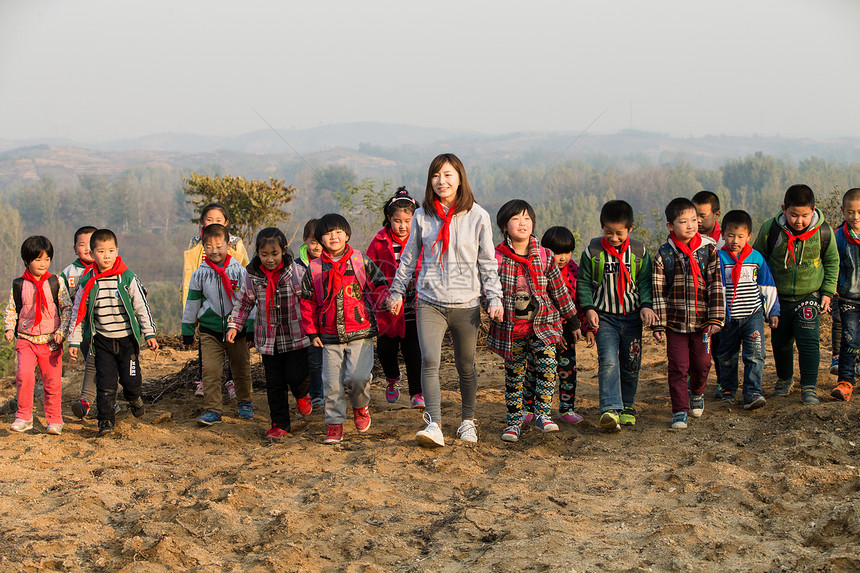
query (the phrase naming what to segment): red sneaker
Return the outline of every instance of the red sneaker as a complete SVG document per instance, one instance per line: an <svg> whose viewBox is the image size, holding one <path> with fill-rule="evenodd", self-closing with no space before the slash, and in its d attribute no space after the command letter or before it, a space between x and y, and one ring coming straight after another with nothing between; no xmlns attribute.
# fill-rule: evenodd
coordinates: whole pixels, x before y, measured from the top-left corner
<svg viewBox="0 0 860 573"><path fill-rule="evenodd" d="M366 406L362 408L353 409L355 426L358 432L365 432L371 427L371 419L368 407Z"/></svg>
<svg viewBox="0 0 860 573"><path fill-rule="evenodd" d="M323 443L328 444L334 444L342 442L343 428L342 424L329 424L326 437Z"/></svg>
<svg viewBox="0 0 860 573"><path fill-rule="evenodd" d="M297 405L299 413L303 416L307 416L311 413L313 408L311 399L309 394L302 397L304 398L297 399Z"/></svg>
<svg viewBox="0 0 860 573"><path fill-rule="evenodd" d="M289 436L289 432L279 427L273 423L271 428L266 434L266 439L274 441L279 441L284 438Z"/></svg>
<svg viewBox="0 0 860 573"><path fill-rule="evenodd" d="M849 401L853 391L853 385L846 381L839 381L837 385L831 393L831 396L835 398L840 400Z"/></svg>

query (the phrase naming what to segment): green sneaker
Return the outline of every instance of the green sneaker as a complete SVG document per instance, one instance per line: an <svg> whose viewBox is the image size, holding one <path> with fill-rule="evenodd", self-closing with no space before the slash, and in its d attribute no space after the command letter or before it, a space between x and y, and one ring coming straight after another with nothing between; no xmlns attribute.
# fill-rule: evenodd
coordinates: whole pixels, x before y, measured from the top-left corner
<svg viewBox="0 0 860 573"><path fill-rule="evenodd" d="M803 388L801 391L801 396L803 404L813 405L817 405L821 403L817 396L816 388Z"/></svg>
<svg viewBox="0 0 860 573"><path fill-rule="evenodd" d="M775 385L774 390L772 394L774 396L788 396L793 388L793 379L789 379L787 380L778 380Z"/></svg>
<svg viewBox="0 0 860 573"><path fill-rule="evenodd" d="M621 412L619 417L620 425L631 426L635 425L636 420L635 416L637 411L631 407L625 407Z"/></svg>
<svg viewBox="0 0 860 573"><path fill-rule="evenodd" d="M603 412L600 418L599 425L604 431L611 432L616 432L620 431L619 416L615 411L609 410L610 411Z"/></svg>

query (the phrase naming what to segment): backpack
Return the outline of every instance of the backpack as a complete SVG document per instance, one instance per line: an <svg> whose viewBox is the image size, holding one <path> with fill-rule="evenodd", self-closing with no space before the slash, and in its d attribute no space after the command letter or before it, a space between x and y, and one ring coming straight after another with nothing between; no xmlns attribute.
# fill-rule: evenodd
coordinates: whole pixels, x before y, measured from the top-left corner
<svg viewBox="0 0 860 573"><path fill-rule="evenodd" d="M773 217L771 225L768 234L767 239L765 256L765 260L768 261L773 250L783 231L783 230L777 221L777 217ZM819 259L826 252L832 234L832 230L827 222L823 221L819 228L820 238L820 242Z"/></svg>
<svg viewBox="0 0 860 573"><path fill-rule="evenodd" d="M356 279L363 292L366 288L367 278L362 252L354 248L353 253L350 257L350 262ZM311 272L314 289L315 294L323 292L322 259L319 257L310 261L309 270Z"/></svg>
<svg viewBox="0 0 860 573"><path fill-rule="evenodd" d="M16 316L19 315L23 305L22 296L23 283L25 279L22 277L18 277L12 281L12 290L16 313ZM59 280L57 276L52 274L47 280L50 286L55 306L59 311L60 306L59 303ZM17 335L17 321L16 323L15 335Z"/></svg>
<svg viewBox="0 0 860 573"><path fill-rule="evenodd" d="M667 283L671 284L674 280L675 264L675 251L669 243L663 243L659 249L659 254L663 260L664 272L666 276ZM698 263L703 277L705 274L708 261L707 250L697 249L693 254Z"/></svg>
<svg viewBox="0 0 860 573"><path fill-rule="evenodd" d="M598 287L602 283L606 261L606 253L602 246L600 237L591 239L588 247L588 251L592 266L592 279ZM631 281L635 284L637 275L641 269L646 252L643 242L631 239L629 247L630 253L630 273Z"/></svg>

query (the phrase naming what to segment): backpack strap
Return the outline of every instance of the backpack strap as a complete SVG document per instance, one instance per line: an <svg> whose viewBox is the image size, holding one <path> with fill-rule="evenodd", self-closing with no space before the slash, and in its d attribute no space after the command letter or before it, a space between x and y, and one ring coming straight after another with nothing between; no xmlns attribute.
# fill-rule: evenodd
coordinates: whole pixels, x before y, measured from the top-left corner
<svg viewBox="0 0 860 573"><path fill-rule="evenodd" d="M309 264L309 272L311 273L314 292L318 304L322 304L323 283L322 278L322 263L321 258L312 259Z"/></svg>
<svg viewBox="0 0 860 573"><path fill-rule="evenodd" d="M605 266L605 253L602 247L601 240L600 238L594 238L589 242L588 251L592 267L592 281L597 287L601 284L603 279Z"/></svg>
<svg viewBox="0 0 860 573"><path fill-rule="evenodd" d="M642 266L646 252L644 244L640 241L631 239L629 247L630 253L630 270L631 280L635 285L638 272Z"/></svg>
<svg viewBox="0 0 860 573"><path fill-rule="evenodd" d="M13 298L15 306L16 312L16 316L20 314L23 303L22 301L23 277L18 277L12 281L12 288Z"/></svg>
<svg viewBox="0 0 860 573"><path fill-rule="evenodd" d="M363 255L360 250L354 249L350 259L354 274L359 285L362 291L364 291L366 287L367 279Z"/></svg>
<svg viewBox="0 0 860 573"><path fill-rule="evenodd" d="M782 231L780 226L777 221L777 216L771 219L771 225L768 234L766 246L765 259L769 259L778 240Z"/></svg>
<svg viewBox="0 0 860 573"><path fill-rule="evenodd" d="M548 261L549 257L547 249L539 245L539 252L540 254L539 259L541 271L543 273L545 273L548 266Z"/></svg>
<svg viewBox="0 0 860 573"><path fill-rule="evenodd" d="M48 279L48 282L50 286L56 310L59 316L59 311L60 307L59 302L59 290L60 286L58 277L52 274Z"/></svg>
<svg viewBox="0 0 860 573"><path fill-rule="evenodd" d="M783 231L781 226L777 223L777 217L774 217L768 234L766 247L765 260L769 259L772 252ZM820 237L819 242L820 247L819 258L822 258L828 247L831 239L832 230L829 224L824 220L818 228Z"/></svg>

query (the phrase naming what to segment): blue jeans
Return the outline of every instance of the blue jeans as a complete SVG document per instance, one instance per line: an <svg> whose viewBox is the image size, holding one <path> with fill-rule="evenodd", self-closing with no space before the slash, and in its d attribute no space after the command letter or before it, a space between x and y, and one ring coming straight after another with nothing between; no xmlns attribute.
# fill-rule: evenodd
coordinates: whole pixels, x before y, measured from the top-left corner
<svg viewBox="0 0 860 573"><path fill-rule="evenodd" d="M719 382L722 392L734 395L738 388L739 350L744 363L743 396L745 405L752 402L754 394L762 394L762 375L765 358L764 339L764 314L760 311L742 319L733 319L727 322L719 334L719 348L716 356L720 363Z"/></svg>
<svg viewBox="0 0 860 573"><path fill-rule="evenodd" d="M839 359L838 380L850 382L853 386L855 379L855 367L860 349L860 303L840 298L839 303L839 315L841 319L841 341L839 347Z"/></svg>
<svg viewBox="0 0 860 573"><path fill-rule="evenodd" d="M322 376L322 371L323 349L319 347L310 346L307 353L308 359L308 367L310 376L309 393L312 399L317 398L323 398L324 394Z"/></svg>
<svg viewBox="0 0 860 573"><path fill-rule="evenodd" d="M642 353L642 322L638 312L625 315L599 312L599 327L595 335L596 346L598 354L599 406L601 412L633 407L638 384Z"/></svg>

